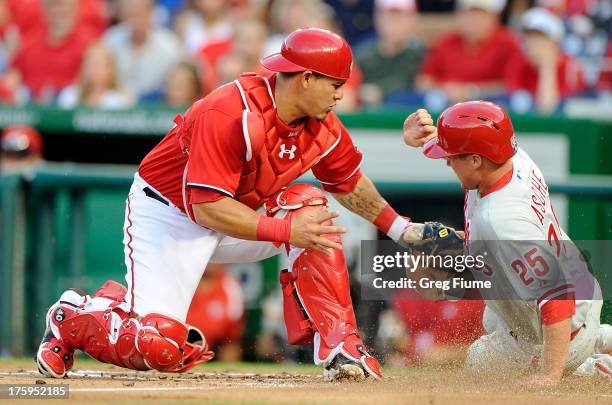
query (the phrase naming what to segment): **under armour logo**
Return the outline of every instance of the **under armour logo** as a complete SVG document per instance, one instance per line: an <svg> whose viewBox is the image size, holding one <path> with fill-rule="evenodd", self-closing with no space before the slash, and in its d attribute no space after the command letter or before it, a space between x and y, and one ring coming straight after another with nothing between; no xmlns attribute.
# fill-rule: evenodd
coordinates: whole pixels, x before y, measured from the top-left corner
<svg viewBox="0 0 612 405"><path fill-rule="evenodd" d="M297 150L297 146L296 145L292 145L290 150L287 150L285 144L281 144L280 147L281 149L278 155L280 159L281 158L286 154L289 154L289 159L291 160L295 158L295 151Z"/></svg>

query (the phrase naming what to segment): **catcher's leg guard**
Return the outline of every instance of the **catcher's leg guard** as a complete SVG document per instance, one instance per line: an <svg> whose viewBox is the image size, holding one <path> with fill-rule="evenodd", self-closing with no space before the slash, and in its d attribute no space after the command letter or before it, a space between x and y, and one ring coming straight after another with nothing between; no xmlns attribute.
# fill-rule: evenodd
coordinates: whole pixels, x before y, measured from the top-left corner
<svg viewBox="0 0 612 405"><path fill-rule="evenodd" d="M57 338L51 330L51 321L50 316L55 315L60 321L65 315L65 310L72 311L73 305L77 306L85 300L77 291L69 290L63 293L59 301L48 310L46 316L46 330L36 355L36 360L39 372L42 374L50 377L61 378L72 368L74 351L72 348L66 346L60 338ZM61 302L67 308L63 310Z"/></svg>
<svg viewBox="0 0 612 405"><path fill-rule="evenodd" d="M75 350L82 350L97 360L136 370L147 370L152 369L171 372L182 372L213 357L200 332L162 314L148 314L142 318L142 322L120 309L125 293L125 287L110 280L91 297L77 294L72 291L65 292L57 303L50 308L47 314L47 330L37 354L37 362L41 373L47 376L61 378L72 366L72 356Z"/></svg>
<svg viewBox="0 0 612 405"><path fill-rule="evenodd" d="M314 343L314 364L326 366L325 378L330 380L348 377L358 378L368 376L381 378L380 364L367 351L357 332L356 322L349 290L349 278L344 256L341 251L333 250L331 257L314 250L298 248L291 246L288 249L290 269L281 273L281 282L283 290L285 320L290 344L307 344ZM303 184L295 184L282 191L266 205L269 215L280 209L288 210L288 216L303 209L326 209L327 199L323 193L315 187ZM339 235L325 235L338 243L342 243Z"/></svg>
<svg viewBox="0 0 612 405"><path fill-rule="evenodd" d="M187 340L182 350L182 357L180 362L171 368L164 371L181 373L190 369L196 365L210 360L214 357L214 353L209 350L207 343L202 332L198 329L188 324L188 331Z"/></svg>
<svg viewBox="0 0 612 405"><path fill-rule="evenodd" d="M310 327L314 334L314 352L315 364L325 365L325 379L332 380L348 377L359 379L365 376L372 376L378 379L382 376L378 361L369 354L358 334L354 312L350 295L350 288L348 274L344 256L341 251L334 251L330 257L317 251L291 247L290 254L291 273L295 290L300 304L310 323ZM336 242L341 243L338 236Z"/></svg>
<svg viewBox="0 0 612 405"><path fill-rule="evenodd" d="M151 313L141 318L142 326L136 338L136 346L148 367L161 371L174 372L181 372L212 358L212 352L208 351L202 333L196 328L186 325L179 321L162 314Z"/></svg>
<svg viewBox="0 0 612 405"><path fill-rule="evenodd" d="M288 343L292 345L311 345L314 341L314 331L307 314L303 308L298 297L292 273L286 269L281 271L280 278L281 286L283 294L284 317L288 338Z"/></svg>

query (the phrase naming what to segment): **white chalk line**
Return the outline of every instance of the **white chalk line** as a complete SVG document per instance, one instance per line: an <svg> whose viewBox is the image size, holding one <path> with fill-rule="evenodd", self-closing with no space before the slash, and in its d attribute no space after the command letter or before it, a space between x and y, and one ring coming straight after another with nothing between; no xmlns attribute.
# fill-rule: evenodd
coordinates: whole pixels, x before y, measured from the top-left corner
<svg viewBox="0 0 612 405"><path fill-rule="evenodd" d="M225 387L108 387L104 388L73 388L69 389L69 393L73 393L77 392L82 393L94 393L98 392L102 393L107 392L131 392L154 391L205 391L214 390Z"/></svg>
<svg viewBox="0 0 612 405"><path fill-rule="evenodd" d="M145 372L132 372L89 370L69 371L66 379L50 379L54 383L63 384L70 383L70 378L77 380L89 379L93 380L106 379L118 383L122 381L130 381L138 384L161 382L192 384L198 382L201 386L163 387L158 386L150 387L92 387L70 388L70 392L119 392L160 391L206 391L233 388L295 388L303 386L290 381L287 377L276 379L269 381L254 380L253 377L274 378L274 375L260 375L253 373L239 373L235 372L221 373L194 373L180 378L181 374L171 374L169 378L167 373L149 374ZM0 372L0 376L19 377L34 377L45 378L36 370L25 370L12 372Z"/></svg>
<svg viewBox="0 0 612 405"><path fill-rule="evenodd" d="M145 378L154 380L187 379L227 378L232 379L265 378L274 378L280 380L286 380L292 378L316 378L316 375L291 374L275 374L246 372L242 373L238 372L215 372L189 373L185 374L181 373L163 373L148 371L113 371L91 370L76 370L67 372L67 378L109 378L113 377L138 378ZM0 376L36 376L44 378L37 370L23 370L19 371L0 372Z"/></svg>
<svg viewBox="0 0 612 405"><path fill-rule="evenodd" d="M207 386L201 387L117 387L95 388L70 388L69 393L101 393L124 392L132 392L155 391L159 392L168 391L209 391L232 388L238 388L235 386L215 386L213 387ZM261 383L256 383L258 384L240 385L240 388L250 387L251 388L296 388L301 386L295 385L284 385L280 386L276 385Z"/></svg>

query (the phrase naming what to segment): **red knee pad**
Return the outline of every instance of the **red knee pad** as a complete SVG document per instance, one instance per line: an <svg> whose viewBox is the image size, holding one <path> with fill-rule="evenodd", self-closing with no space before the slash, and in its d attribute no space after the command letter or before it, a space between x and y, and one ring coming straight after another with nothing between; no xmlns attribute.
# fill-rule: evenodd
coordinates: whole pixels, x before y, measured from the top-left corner
<svg viewBox="0 0 612 405"><path fill-rule="evenodd" d="M295 286L294 281L293 274L286 269L281 271L280 278L281 286L283 293L284 319L288 337L288 343L292 345L309 345L313 343L314 333L311 323L304 309L300 303Z"/></svg>
<svg viewBox="0 0 612 405"><path fill-rule="evenodd" d="M107 280L92 296L92 298L99 297L111 299L117 302L123 301L127 292L127 288L123 285L112 280Z"/></svg>
<svg viewBox="0 0 612 405"><path fill-rule="evenodd" d="M327 206L328 202L327 198L323 192L318 188L309 184L293 184L281 190L269 198L264 204L267 212L268 216L272 216L281 209L292 211L297 210L303 207L320 205Z"/></svg>
<svg viewBox="0 0 612 405"><path fill-rule="evenodd" d="M151 368L160 371L167 371L179 364L183 356L182 349L187 339L188 331L186 325L179 321L164 315L155 313L150 313L141 318L141 322L142 326L136 337L136 347L147 365Z"/></svg>

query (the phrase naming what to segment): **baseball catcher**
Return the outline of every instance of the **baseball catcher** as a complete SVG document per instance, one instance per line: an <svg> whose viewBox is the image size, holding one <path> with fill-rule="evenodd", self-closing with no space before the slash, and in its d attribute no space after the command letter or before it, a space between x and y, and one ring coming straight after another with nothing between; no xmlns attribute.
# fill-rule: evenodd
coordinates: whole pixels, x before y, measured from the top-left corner
<svg viewBox="0 0 612 405"><path fill-rule="evenodd" d="M427 226L404 219L383 199L372 182L359 170L364 156L353 143L349 133L332 110L343 95L343 87L351 72L352 54L346 40L323 29L299 29L287 36L280 52L263 59L262 65L274 73L262 76L250 72L217 89L175 118L175 125L141 163L127 199L124 232L127 289L110 281L91 296L67 290L46 314L47 330L36 356L42 374L61 378L73 365L74 350L82 350L99 360L132 369L182 372L212 357L202 333L185 323L189 304L207 263L235 263L259 261L283 251L289 256L290 270L281 274L287 332L291 343L314 345L314 363L323 367L326 380L381 378L380 366L360 339L349 293L349 283L340 235L347 231L331 222L339 213L327 211L327 196L316 186L291 183L310 169L323 188L349 210L368 220L395 241L420 240Z"/></svg>

